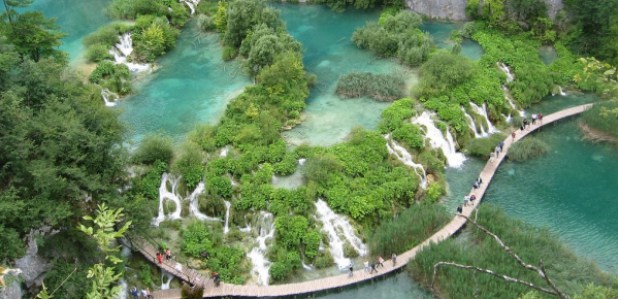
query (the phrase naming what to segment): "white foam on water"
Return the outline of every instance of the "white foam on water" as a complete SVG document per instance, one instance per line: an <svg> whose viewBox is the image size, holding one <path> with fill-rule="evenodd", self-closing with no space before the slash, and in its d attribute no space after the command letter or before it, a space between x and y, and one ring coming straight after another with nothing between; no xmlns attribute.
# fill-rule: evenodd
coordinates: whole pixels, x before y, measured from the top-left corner
<svg viewBox="0 0 618 299"><path fill-rule="evenodd" d="M481 132L479 133L475 122L472 116L468 114L464 108L462 106L461 109L465 116L468 124L472 130L474 134L474 137L477 138L487 137L488 136L486 132L484 132L484 129L481 125Z"/></svg>
<svg viewBox="0 0 618 299"><path fill-rule="evenodd" d="M170 284L174 277L171 273L164 271L166 270L161 269L162 273L160 274L162 275L161 278L162 283L161 286L161 290L166 290L170 288Z"/></svg>
<svg viewBox="0 0 618 299"><path fill-rule="evenodd" d="M266 257L267 247L266 242L274 237L275 229L274 219L272 214L264 211L260 211L258 221L257 230L258 228L257 246L252 249L247 255L253 265L251 273L256 279L258 285L265 286L269 284L269 271L271 263Z"/></svg>
<svg viewBox="0 0 618 299"><path fill-rule="evenodd" d="M128 57L133 51L132 40L131 33L129 32L119 36L119 43L114 46L109 52L114 58L116 64L124 64L128 67L131 72L136 73L143 72L151 69L151 66L148 64L142 64L138 63L128 62Z"/></svg>
<svg viewBox="0 0 618 299"><path fill-rule="evenodd" d="M411 121L424 127L425 135L426 139L428 139L432 148L441 149L447 160L448 166L457 168L462 166L466 158L463 154L456 151L454 140L450 132L447 127L446 138L436 126L432 118L432 114L425 111L420 115Z"/></svg>
<svg viewBox="0 0 618 299"><path fill-rule="evenodd" d="M515 78L514 74L511 71L509 67L505 64L501 62L496 62L497 66L505 73L507 77L506 81L508 82L506 83L512 82Z"/></svg>
<svg viewBox="0 0 618 299"><path fill-rule="evenodd" d="M416 174L418 175L421 181L420 185L422 189L427 189L427 177L426 172L422 164L414 162L410 153L403 147L390 137L390 133L384 136L386 140L386 146L389 154L393 155L400 161L405 165L414 169Z"/></svg>
<svg viewBox="0 0 618 299"><path fill-rule="evenodd" d="M470 106L473 108L474 112L482 116L484 119L486 123L488 130L487 129L487 134L492 134L500 131L493 126L488 117L488 115L485 102L482 105L482 107L477 106L474 102L470 102Z"/></svg>
<svg viewBox="0 0 618 299"><path fill-rule="evenodd" d="M355 233L354 229L350 223L345 217L338 215L332 210L330 208L324 200L318 199L315 204L317 211L317 216L323 225L323 230L327 233L329 240L330 252L335 262L340 269L346 269L351 263L351 259L344 257L344 247L345 243L344 238L361 257L367 254L367 247Z"/></svg>
<svg viewBox="0 0 618 299"><path fill-rule="evenodd" d="M195 12L195 9L199 3L201 1L199 0L179 0L179 2L185 3L189 8L192 16Z"/></svg>
<svg viewBox="0 0 618 299"><path fill-rule="evenodd" d="M229 201L225 200L224 199L224 203L226 208L225 217L224 230L224 234L227 234L229 231L229 217L231 204Z"/></svg>
<svg viewBox="0 0 618 299"><path fill-rule="evenodd" d="M100 93L102 97L105 104L105 106L110 107L116 106L117 103L115 101L117 98L117 96L107 88L103 88Z"/></svg>

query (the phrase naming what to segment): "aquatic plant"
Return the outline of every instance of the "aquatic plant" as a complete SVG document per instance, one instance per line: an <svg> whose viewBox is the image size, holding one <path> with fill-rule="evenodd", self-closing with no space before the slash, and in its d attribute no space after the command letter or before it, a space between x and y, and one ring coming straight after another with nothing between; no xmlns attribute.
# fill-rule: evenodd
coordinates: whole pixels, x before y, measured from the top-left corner
<svg viewBox="0 0 618 299"><path fill-rule="evenodd" d="M540 139L533 136L529 136L517 142L510 147L508 154L508 158L514 161L520 162L532 159L540 156L544 154L549 150L549 146L544 142Z"/></svg>
<svg viewBox="0 0 618 299"><path fill-rule="evenodd" d="M367 97L379 101L393 101L404 96L404 91L405 83L402 77L394 74L378 74L354 72L340 77L337 83L336 94L343 98L354 98Z"/></svg>

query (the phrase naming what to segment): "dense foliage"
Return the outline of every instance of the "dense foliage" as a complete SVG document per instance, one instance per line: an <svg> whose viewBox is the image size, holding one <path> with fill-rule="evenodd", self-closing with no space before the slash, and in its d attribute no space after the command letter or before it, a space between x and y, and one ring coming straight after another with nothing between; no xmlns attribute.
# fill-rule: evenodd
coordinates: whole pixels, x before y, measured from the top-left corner
<svg viewBox="0 0 618 299"><path fill-rule="evenodd" d="M611 278L589 262L579 259L545 229L538 229L508 217L494 206L483 204L479 209L477 222L497 235L518 255L526 262L536 264L542 259L550 276L562 290L570 294L582 291L586 285L592 282L598 285L611 285ZM490 269L498 273L532 282L536 285L546 286L546 282L535 272L523 268L499 246L493 238L474 227L469 225L459 237L446 240L436 245L432 245L420 252L408 266L408 273L426 287L431 284L434 264L440 261L448 261ZM516 298L530 290L518 284L508 283L489 275L452 267L442 267L438 272L435 283L435 292L442 298Z"/></svg>
<svg viewBox="0 0 618 299"><path fill-rule="evenodd" d="M313 3L326 4L334 10L339 11L345 10L346 8L363 9L371 9L377 7L397 8L397 9L405 7L405 2L401 0L312 0Z"/></svg>
<svg viewBox="0 0 618 299"><path fill-rule="evenodd" d="M245 281L248 268L248 263L244 260L245 254L243 250L236 247L223 244L222 237L214 232L219 230L214 230L209 228L205 223L198 221L194 221L185 228L182 232L182 252L187 255L194 258L203 260L204 267L219 274L222 280L228 282L236 284L241 284Z"/></svg>
<svg viewBox="0 0 618 299"><path fill-rule="evenodd" d="M367 97L379 101L393 101L402 98L404 94L405 82L401 76L390 74L359 73L355 72L340 77L337 83L336 94L343 98L354 98Z"/></svg>
<svg viewBox="0 0 618 299"><path fill-rule="evenodd" d="M415 13L407 10L403 10L395 14L390 10L385 10L378 23L369 23L364 27L357 29L352 36L352 41L360 48L369 50L379 57L397 57L402 63L412 66L418 66L428 59L429 54L433 48L433 43L430 36L418 29L422 22L421 17Z"/></svg>
<svg viewBox="0 0 618 299"><path fill-rule="evenodd" d="M450 220L450 215L448 215L442 206L434 204L416 204L401 213L391 220L381 223L370 236L368 244L373 255L389 256L393 253L399 254L415 246L433 234Z"/></svg>

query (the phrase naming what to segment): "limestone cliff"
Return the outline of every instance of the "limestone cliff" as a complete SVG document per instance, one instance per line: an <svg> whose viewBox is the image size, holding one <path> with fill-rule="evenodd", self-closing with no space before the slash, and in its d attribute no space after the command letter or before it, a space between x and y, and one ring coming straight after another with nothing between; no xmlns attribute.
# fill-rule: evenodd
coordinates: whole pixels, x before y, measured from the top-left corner
<svg viewBox="0 0 618 299"><path fill-rule="evenodd" d="M466 9L466 0L406 0L407 6L412 10L433 19L442 19L459 21L462 20L466 20L465 7Z"/></svg>
<svg viewBox="0 0 618 299"><path fill-rule="evenodd" d="M466 0L406 0L407 7L412 10L433 19L439 19L459 21L466 20L467 18L465 12L466 4ZM551 19L555 18L557 12L563 8L562 0L544 0L548 7L548 13Z"/></svg>

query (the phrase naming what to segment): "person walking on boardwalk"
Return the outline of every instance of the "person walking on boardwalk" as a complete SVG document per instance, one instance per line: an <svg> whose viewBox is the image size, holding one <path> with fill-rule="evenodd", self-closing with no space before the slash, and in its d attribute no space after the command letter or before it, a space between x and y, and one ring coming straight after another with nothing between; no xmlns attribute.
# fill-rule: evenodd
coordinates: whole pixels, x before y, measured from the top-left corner
<svg viewBox="0 0 618 299"><path fill-rule="evenodd" d="M514 140L516 136L516 132L514 131L512 131L511 136L513 140Z"/></svg>
<svg viewBox="0 0 618 299"><path fill-rule="evenodd" d="M384 259L380 256L378 256L377 261L378 261L378 265L382 267L384 267Z"/></svg>
<svg viewBox="0 0 618 299"><path fill-rule="evenodd" d="M353 265L350 265L349 268L349 276L347 277L352 277L353 275Z"/></svg>
<svg viewBox="0 0 618 299"><path fill-rule="evenodd" d="M131 296L132 294L133 299L138 299L139 295L138 291L136 287L133 287L130 292Z"/></svg>
<svg viewBox="0 0 618 299"><path fill-rule="evenodd" d="M460 206L458 206L456 210L458 214L461 214L463 211L461 204Z"/></svg>
<svg viewBox="0 0 618 299"><path fill-rule="evenodd" d="M370 270L369 274L378 273L377 268L376 270L376 265L377 264L373 263L371 265L371 272Z"/></svg>
<svg viewBox="0 0 618 299"><path fill-rule="evenodd" d="M163 262L163 255L159 252L157 250L156 259L159 265L160 263L160 266Z"/></svg>
<svg viewBox="0 0 618 299"><path fill-rule="evenodd" d="M366 261L364 263L364 270L365 272L369 272L370 268L369 263L370 262Z"/></svg>
<svg viewBox="0 0 618 299"><path fill-rule="evenodd" d="M165 252L165 258L168 262L171 258L171 252L170 248L167 248Z"/></svg>
<svg viewBox="0 0 618 299"><path fill-rule="evenodd" d="M542 125L543 114L541 113L540 112L538 116L539 122L539 124Z"/></svg>
<svg viewBox="0 0 618 299"><path fill-rule="evenodd" d="M394 252L391 257L392 262L393 264L393 268L396 264L397 256Z"/></svg>

